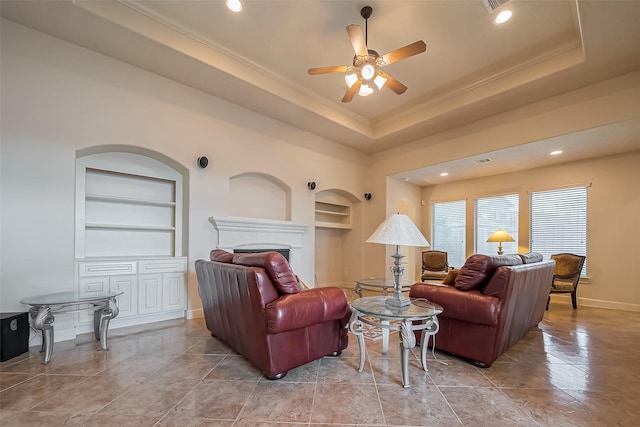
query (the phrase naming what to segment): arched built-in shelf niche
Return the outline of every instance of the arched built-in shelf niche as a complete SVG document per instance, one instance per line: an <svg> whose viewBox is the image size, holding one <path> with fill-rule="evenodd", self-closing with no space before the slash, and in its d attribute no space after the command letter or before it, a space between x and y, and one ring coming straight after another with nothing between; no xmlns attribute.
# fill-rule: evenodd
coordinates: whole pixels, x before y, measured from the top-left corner
<svg viewBox="0 0 640 427"><path fill-rule="evenodd" d="M258 172L247 172L229 178L229 216L287 221L291 221L291 188L281 180L271 175Z"/></svg>
<svg viewBox="0 0 640 427"><path fill-rule="evenodd" d="M119 314L110 324L112 328L184 317L187 304L186 273L187 269L187 219L188 169L163 154L139 147L120 145L105 145L78 150L76 154L76 229L74 289L78 294L89 294L107 291L123 291L117 298ZM94 318L92 310L77 313L75 320L76 333L92 332Z"/></svg>
<svg viewBox="0 0 640 427"><path fill-rule="evenodd" d="M330 286L349 287L358 277L361 241L361 201L354 195L346 191L337 189L327 189L316 193L315 208L315 286Z"/></svg>

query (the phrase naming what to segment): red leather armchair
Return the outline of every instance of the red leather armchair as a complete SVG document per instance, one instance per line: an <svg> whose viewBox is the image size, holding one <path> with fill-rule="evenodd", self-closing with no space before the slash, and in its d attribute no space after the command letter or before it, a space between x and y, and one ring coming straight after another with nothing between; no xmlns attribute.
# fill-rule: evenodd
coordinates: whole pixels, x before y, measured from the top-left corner
<svg viewBox="0 0 640 427"><path fill-rule="evenodd" d="M234 254L221 250L212 250L210 256L211 261L197 260L195 264L200 297L202 301L206 325L210 332L248 360L270 379L283 378L289 370L328 355L339 355L348 345L348 324L351 313L344 291L336 287L317 288L301 290L296 277L285 258L277 252L270 252L251 254Z"/></svg>

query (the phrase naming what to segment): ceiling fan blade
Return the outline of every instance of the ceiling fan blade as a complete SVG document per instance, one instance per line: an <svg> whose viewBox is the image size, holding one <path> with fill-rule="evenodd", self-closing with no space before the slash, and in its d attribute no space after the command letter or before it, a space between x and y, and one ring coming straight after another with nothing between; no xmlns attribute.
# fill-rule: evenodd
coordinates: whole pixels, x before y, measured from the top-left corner
<svg viewBox="0 0 640 427"><path fill-rule="evenodd" d="M426 51L426 45L424 41L421 40L408 45L393 51L386 54L381 57L384 65L387 65L398 61L415 55Z"/></svg>
<svg viewBox="0 0 640 427"><path fill-rule="evenodd" d="M360 26L352 24L347 26L346 28L355 53L358 56L367 56L368 52L365 40L365 36Z"/></svg>
<svg viewBox="0 0 640 427"><path fill-rule="evenodd" d="M359 90L362 83L362 81L358 80L349 88L348 88L343 97L342 100L343 103L347 103L351 101L354 96L358 91Z"/></svg>
<svg viewBox="0 0 640 427"><path fill-rule="evenodd" d="M337 73L346 72L350 71L353 67L352 66L348 66L344 65L346 66L335 66L321 67L311 68L308 70L308 74L311 75L315 75L329 73Z"/></svg>
<svg viewBox="0 0 640 427"><path fill-rule="evenodd" d="M387 80L385 84L385 86L392 90L394 92L399 95L403 94L407 89L407 87L403 84L398 81L387 74L379 71L379 75Z"/></svg>

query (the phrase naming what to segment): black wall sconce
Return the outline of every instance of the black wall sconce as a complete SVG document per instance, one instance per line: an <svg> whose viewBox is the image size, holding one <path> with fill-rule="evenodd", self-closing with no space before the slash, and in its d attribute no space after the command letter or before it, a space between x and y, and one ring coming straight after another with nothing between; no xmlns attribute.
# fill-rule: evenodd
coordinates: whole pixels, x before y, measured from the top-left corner
<svg viewBox="0 0 640 427"><path fill-rule="evenodd" d="M367 200L371 200L372 196L372 194L370 193L364 193L364 198Z"/></svg>
<svg viewBox="0 0 640 427"><path fill-rule="evenodd" d="M307 183L308 189L311 191L315 190L316 186L316 183L313 181L311 181Z"/></svg>
<svg viewBox="0 0 640 427"><path fill-rule="evenodd" d="M207 157L206 156L202 156L197 158L197 163L199 167L203 169L207 167L209 162Z"/></svg>

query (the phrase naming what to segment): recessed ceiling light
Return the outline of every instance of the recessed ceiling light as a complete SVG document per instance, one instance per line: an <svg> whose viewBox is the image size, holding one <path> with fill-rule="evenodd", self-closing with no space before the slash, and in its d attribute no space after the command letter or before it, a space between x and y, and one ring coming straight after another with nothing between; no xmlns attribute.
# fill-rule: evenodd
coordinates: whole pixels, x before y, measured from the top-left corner
<svg viewBox="0 0 640 427"><path fill-rule="evenodd" d="M443 176L447 176L450 174L447 172L443 172L439 174L441 175L439 176L445 177Z"/></svg>
<svg viewBox="0 0 640 427"><path fill-rule="evenodd" d="M512 16L512 12L509 10L503 10L495 17L494 22L496 24L502 24L508 21Z"/></svg>
<svg viewBox="0 0 640 427"><path fill-rule="evenodd" d="M234 12L240 12L242 9L242 5L240 1L241 0L227 0L226 3L228 9Z"/></svg>
<svg viewBox="0 0 640 427"><path fill-rule="evenodd" d="M561 150L556 150L551 152L550 151L550 155L558 155L564 152Z"/></svg>
<svg viewBox="0 0 640 427"><path fill-rule="evenodd" d="M411 179L409 177L405 177L401 179L405 182L407 182Z"/></svg>

